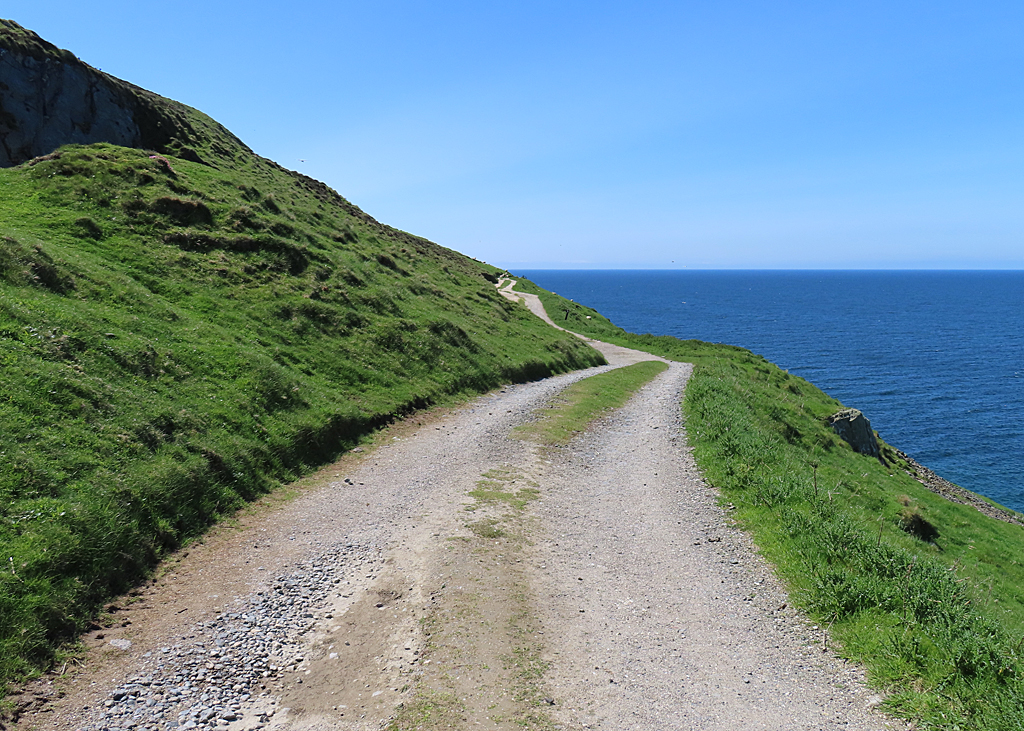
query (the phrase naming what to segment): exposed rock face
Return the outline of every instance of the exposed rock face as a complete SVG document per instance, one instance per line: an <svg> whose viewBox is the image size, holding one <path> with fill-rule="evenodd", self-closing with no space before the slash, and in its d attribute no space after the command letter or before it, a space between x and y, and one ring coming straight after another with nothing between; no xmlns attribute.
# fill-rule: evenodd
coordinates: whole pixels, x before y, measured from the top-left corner
<svg viewBox="0 0 1024 731"><path fill-rule="evenodd" d="M845 409L829 417L829 421L835 432L857 452L875 457L880 457L880 450L875 436L869 421L858 409Z"/></svg>
<svg viewBox="0 0 1024 731"><path fill-rule="evenodd" d="M325 202L339 205L354 218L379 228L384 235L408 240L410 235L383 226L321 182L282 167L258 155L222 125L201 112L95 69L68 51L60 49L13 21L0 18L0 167L11 167L50 153L63 145L103 142L147 150L211 166L249 167L252 171L267 167L290 174L297 184ZM430 243L416 237L419 246Z"/></svg>
<svg viewBox="0 0 1024 731"><path fill-rule="evenodd" d="M7 167L50 152L63 144L78 143L108 142L124 146L135 146L141 139L130 103L99 75L80 66L49 59L42 60L0 47L0 166Z"/></svg>
<svg viewBox="0 0 1024 731"><path fill-rule="evenodd" d="M102 142L154 150L193 159L197 154L188 147L195 134L185 115L170 101L88 66L73 55L54 46L12 21L0 19L0 167L9 167L51 152L61 145Z"/></svg>

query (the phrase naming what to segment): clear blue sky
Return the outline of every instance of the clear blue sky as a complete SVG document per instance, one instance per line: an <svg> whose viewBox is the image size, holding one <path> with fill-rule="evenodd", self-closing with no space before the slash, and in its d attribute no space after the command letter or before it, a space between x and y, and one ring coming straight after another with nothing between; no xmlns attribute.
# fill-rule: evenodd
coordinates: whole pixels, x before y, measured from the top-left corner
<svg viewBox="0 0 1024 731"><path fill-rule="evenodd" d="M0 16L13 19L104 71L203 110L226 125L260 154L326 182L379 220L497 265L524 268L1024 268L1024 3L1016 2L632 2L365 2L294 0L288 3L140 0L4 0Z"/></svg>

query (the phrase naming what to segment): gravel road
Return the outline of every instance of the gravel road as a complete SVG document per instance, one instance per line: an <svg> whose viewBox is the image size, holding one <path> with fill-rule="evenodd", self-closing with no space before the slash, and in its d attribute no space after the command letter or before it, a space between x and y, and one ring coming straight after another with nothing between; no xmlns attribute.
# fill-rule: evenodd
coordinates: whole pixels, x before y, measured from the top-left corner
<svg viewBox="0 0 1024 731"><path fill-rule="evenodd" d="M686 442L679 405L692 365L675 363L628 404L562 452L547 471L543 504L545 539L539 546L535 584L542 624L555 628L547 651L553 668L549 679L555 695L565 698L559 716L566 722L580 721L589 729L876 729L888 727L870 708L880 700L864 689L858 670L823 650L825 634L788 608L788 598L745 534L734 527L697 470Z"/></svg>
<svg viewBox="0 0 1024 731"><path fill-rule="evenodd" d="M269 503L249 513L169 563L157 582L111 605L112 624L85 636L85 666L65 679L45 678L14 700L23 709L15 728L111 729L226 728L234 730L287 727L377 728L394 712L425 643L416 621L425 617L443 580L441 567L449 538L465 534L465 496L489 469L532 462L532 445L508 437L511 429L532 419L533 412L571 383L604 370L607 366L501 389L460 408L415 417L385 433L378 446L348 457L309 480L295 499ZM331 665L326 691L310 670L322 660ZM315 698L303 697L303 686L314 689ZM396 607L401 617L379 611Z"/></svg>
<svg viewBox="0 0 1024 731"><path fill-rule="evenodd" d="M545 450L509 435L569 383L650 356L597 343L613 365L503 389L456 408L412 418L386 432L375 447L351 455L298 486L295 498L268 501L169 563L155 583L110 606L110 625L86 635L85 666L62 679L45 678L16 699L23 710L15 728L88 729L378 729L428 691L451 695L457 712L427 728L518 728L507 658L519 647L506 625L537 640L548 668L542 680L545 723L564 729L882 729L892 723L871 709L879 700L863 688L858 671L823 650L824 633L793 612L782 589L743 533L734 528L693 465L678 408L691 366L675 363L627 404L563 450ZM537 486L540 496L526 511L527 540L482 539L468 493L492 473Z"/></svg>

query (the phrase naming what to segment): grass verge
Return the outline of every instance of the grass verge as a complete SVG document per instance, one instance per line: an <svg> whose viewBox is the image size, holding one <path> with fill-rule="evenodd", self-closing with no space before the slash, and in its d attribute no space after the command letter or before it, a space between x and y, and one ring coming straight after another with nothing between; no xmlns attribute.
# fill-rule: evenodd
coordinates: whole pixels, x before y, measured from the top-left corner
<svg viewBox="0 0 1024 731"><path fill-rule="evenodd" d="M566 446L575 435L584 431L594 421L608 412L625 404L635 391L650 381L668 367L663 361L648 361L616 369L581 380L565 389L559 396L537 412L540 418L534 422L517 428L513 434L521 438L528 438L550 446Z"/></svg>

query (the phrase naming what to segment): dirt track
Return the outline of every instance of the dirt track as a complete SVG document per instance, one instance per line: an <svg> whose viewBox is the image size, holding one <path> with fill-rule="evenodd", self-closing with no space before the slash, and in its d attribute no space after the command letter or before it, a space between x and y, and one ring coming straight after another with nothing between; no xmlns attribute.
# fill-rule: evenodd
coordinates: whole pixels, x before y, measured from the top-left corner
<svg viewBox="0 0 1024 731"><path fill-rule="evenodd" d="M564 450L545 450L509 435L568 384L603 368L503 389L456 410L421 415L384 433L377 447L348 457L300 485L295 499L267 501L169 564L157 582L111 611L112 626L90 634L85 670L34 689L39 696L59 686L65 697L22 716L18 728L186 728L377 729L395 719L402 728L799 729L876 729L890 726L870 708L879 700L860 685L857 671L823 650L825 634L798 616L745 535L733 528L692 464L678 406L691 367L674 363L630 402ZM598 343L614 367L651 356ZM120 650L110 640L129 640Z"/></svg>

